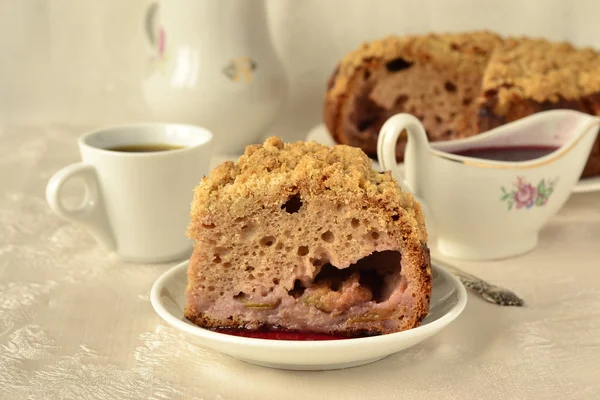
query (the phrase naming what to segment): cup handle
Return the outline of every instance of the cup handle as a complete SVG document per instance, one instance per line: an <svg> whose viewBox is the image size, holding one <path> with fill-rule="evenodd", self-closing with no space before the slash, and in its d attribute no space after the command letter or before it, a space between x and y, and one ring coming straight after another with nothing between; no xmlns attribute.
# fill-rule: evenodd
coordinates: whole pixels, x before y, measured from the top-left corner
<svg viewBox="0 0 600 400"><path fill-rule="evenodd" d="M100 189L97 173L95 168L91 165L83 163L78 163L66 167L54 174L47 184L46 191L46 199L51 209L59 216L68 221L79 224L90 230L93 235L104 248L108 251L116 251L116 245L115 240ZM62 202L61 197L62 190L65 184L73 178L79 178L83 180L85 187L85 199L81 206L75 209L67 209Z"/></svg>

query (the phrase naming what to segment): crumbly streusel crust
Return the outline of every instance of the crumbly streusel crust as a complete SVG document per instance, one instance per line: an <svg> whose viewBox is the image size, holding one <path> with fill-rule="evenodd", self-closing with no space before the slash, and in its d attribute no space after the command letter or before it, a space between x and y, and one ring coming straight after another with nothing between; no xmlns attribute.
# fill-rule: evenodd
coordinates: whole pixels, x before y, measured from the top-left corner
<svg viewBox="0 0 600 400"><path fill-rule="evenodd" d="M512 103L517 99L530 99L539 103L550 102L555 103L561 100L577 100L595 93L600 92L600 54L590 48L579 49L566 42L551 42L541 39L532 39L524 37L507 39L494 50L484 76L482 89L484 93L489 90L497 91L498 100L495 111L498 115L505 114Z"/></svg>

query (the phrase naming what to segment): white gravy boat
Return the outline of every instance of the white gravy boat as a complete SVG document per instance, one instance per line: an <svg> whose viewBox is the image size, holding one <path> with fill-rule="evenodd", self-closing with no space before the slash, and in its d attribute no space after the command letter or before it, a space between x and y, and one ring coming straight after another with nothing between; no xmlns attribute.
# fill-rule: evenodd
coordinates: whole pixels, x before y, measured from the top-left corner
<svg viewBox="0 0 600 400"><path fill-rule="evenodd" d="M524 253L537 246L539 230L565 203L579 179L598 133L600 118L572 110L552 110L535 114L484 133L464 139L430 143L423 127L418 119L408 114L395 114L383 125L378 138L378 160L382 170L391 171L394 177L401 181L395 154L396 141L404 130L408 135L404 166L405 186L424 207L426 217L432 222L438 241L438 248L441 253L451 257L482 260L504 258ZM533 152L533 147L550 149L537 158L521 161L504 161L472 156L485 149L504 151L512 147L512 153L528 149ZM474 150L468 156L464 154L466 150Z"/></svg>

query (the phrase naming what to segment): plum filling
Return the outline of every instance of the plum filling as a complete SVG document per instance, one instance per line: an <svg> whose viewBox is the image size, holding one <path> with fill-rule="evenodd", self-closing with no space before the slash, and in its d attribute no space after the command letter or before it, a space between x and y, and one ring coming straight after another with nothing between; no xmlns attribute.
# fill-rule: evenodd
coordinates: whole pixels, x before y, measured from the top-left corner
<svg viewBox="0 0 600 400"><path fill-rule="evenodd" d="M397 251L382 251L380 252L375 252L344 269L338 269L329 263L325 263L313 281L315 286L325 286L334 291L338 292L344 283L353 277L357 278L360 287L367 290L371 293L371 299L378 303L388 299L392 288L388 286L392 283L391 275L400 272L401 253Z"/></svg>
<svg viewBox="0 0 600 400"><path fill-rule="evenodd" d="M382 251L373 253L346 268L340 269L327 262L321 266L319 271L311 283L305 287L300 281L296 281L293 289L288 293L302 303L316 308L327 313L340 314L355 306L359 306L369 302L377 304L387 301L400 285L401 255L399 251Z"/></svg>
<svg viewBox="0 0 600 400"><path fill-rule="evenodd" d="M236 290L232 296L222 296L218 304L211 311L220 318L234 318L242 313L253 318L257 323L246 323L242 328L257 329L262 326L281 327L294 331L330 332L340 324L350 324L360 330L368 330L372 324L384 324L393 328L401 319L396 318L399 310L410 308L414 299L406 291L408 283L401 273L402 258L400 251L373 251L373 253L344 268L337 268L323 254L321 258L310 261L315 275L312 279L305 275L295 277L291 288L279 283L280 277L272 289L259 288L255 291L248 288Z"/></svg>

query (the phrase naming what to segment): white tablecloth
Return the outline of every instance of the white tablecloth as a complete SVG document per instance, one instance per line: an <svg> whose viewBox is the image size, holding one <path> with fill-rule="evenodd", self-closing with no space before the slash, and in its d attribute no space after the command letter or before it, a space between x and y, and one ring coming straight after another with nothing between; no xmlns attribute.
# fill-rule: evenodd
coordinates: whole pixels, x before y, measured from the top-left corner
<svg viewBox="0 0 600 400"><path fill-rule="evenodd" d="M206 349L162 322L149 303L149 289L157 277L172 265L147 265L125 264L106 256L87 232L52 215L44 200L45 185L50 176L62 166L79 160L75 139L84 129L59 125L39 127L9 126L0 127L0 399L297 399L493 399L600 399L600 193L575 195L542 232L539 246L527 255L499 262L456 262L461 267L491 281L513 289L527 300L527 308L502 308L488 304L471 294L463 314L440 334L411 349L368 366L330 372L299 372L275 370L246 364Z"/></svg>

